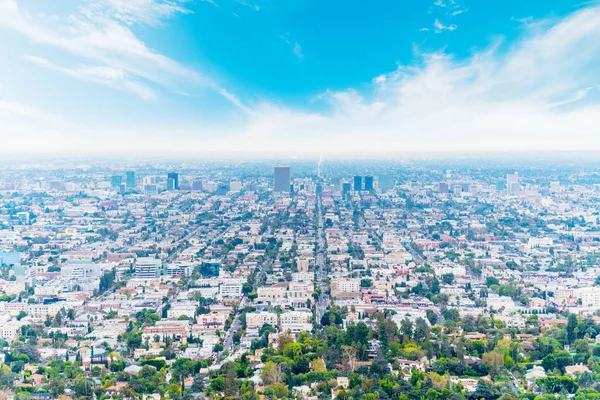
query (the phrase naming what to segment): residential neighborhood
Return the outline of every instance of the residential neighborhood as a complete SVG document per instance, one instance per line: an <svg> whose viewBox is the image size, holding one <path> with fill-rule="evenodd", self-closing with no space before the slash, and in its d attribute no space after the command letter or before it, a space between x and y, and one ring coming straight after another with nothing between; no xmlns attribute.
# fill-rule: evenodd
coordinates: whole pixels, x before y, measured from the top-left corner
<svg viewBox="0 0 600 400"><path fill-rule="evenodd" d="M169 398L436 399L597 398L600 368L600 175L583 170L549 173L530 167L519 174L496 168L481 169L467 164L444 172L423 164L371 166L339 162L324 166L298 162L289 167L248 163L225 169L221 164L175 166L149 165L126 170L56 164L43 171L31 165L0 172L0 251L1 391L6 398L32 399L73 398ZM364 170L374 170L373 175L357 175Z"/></svg>

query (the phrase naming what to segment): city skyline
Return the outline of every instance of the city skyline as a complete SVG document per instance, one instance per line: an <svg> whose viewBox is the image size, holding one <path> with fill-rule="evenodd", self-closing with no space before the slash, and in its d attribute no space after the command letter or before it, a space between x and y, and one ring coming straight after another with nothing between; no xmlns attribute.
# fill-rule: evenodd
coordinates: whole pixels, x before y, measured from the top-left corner
<svg viewBox="0 0 600 400"><path fill-rule="evenodd" d="M533 151L600 150L600 141L594 131L599 110L596 66L599 60L600 9L596 2L572 4L556 1L524 5L515 1L484 5L466 1L408 2L404 4L319 4L313 1L278 4L267 1L204 1L116 0L61 2L0 0L1 55L5 61L0 68L0 115L3 154L172 154L227 152L249 154L288 152L335 155L395 152Z"/></svg>
<svg viewBox="0 0 600 400"><path fill-rule="evenodd" d="M473 400L563 399L567 393L577 400L600 396L600 162L572 158L568 162L485 158L399 162L395 160L336 161L323 158L293 162L212 160L150 163L98 162L86 164L56 157L61 163L4 162L0 172L0 294L1 392L7 399L76 400L149 397L170 400L269 399L408 400L413 398Z"/></svg>
<svg viewBox="0 0 600 400"><path fill-rule="evenodd" d="M600 400L600 76L600 1L353 0L0 0L0 349L0 400Z"/></svg>

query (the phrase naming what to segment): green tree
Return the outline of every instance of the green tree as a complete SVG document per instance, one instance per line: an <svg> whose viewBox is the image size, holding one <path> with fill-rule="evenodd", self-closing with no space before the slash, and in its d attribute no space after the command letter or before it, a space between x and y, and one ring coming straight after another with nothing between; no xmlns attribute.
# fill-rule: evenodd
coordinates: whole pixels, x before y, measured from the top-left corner
<svg viewBox="0 0 600 400"><path fill-rule="evenodd" d="M578 320L576 315L571 313L568 317L566 330L567 332L567 340L569 344L572 344L576 338L576 331L578 324Z"/></svg>
<svg viewBox="0 0 600 400"><path fill-rule="evenodd" d="M564 391L570 393L574 393L577 391L578 385L576 381L573 378L565 376L551 376L539 379L535 382L541 387L548 393L560 393Z"/></svg>

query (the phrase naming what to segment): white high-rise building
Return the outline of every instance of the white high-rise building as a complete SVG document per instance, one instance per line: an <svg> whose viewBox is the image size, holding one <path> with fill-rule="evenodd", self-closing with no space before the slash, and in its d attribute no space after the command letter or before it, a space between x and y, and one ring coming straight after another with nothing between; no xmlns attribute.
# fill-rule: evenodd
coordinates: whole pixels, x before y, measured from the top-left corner
<svg viewBox="0 0 600 400"><path fill-rule="evenodd" d="M242 186L240 181L232 180L229 185L229 191L234 192L238 192L240 191Z"/></svg>
<svg viewBox="0 0 600 400"><path fill-rule="evenodd" d="M517 172L514 173L506 175L507 188L507 192L511 194L519 193L521 189L519 182L519 177Z"/></svg>

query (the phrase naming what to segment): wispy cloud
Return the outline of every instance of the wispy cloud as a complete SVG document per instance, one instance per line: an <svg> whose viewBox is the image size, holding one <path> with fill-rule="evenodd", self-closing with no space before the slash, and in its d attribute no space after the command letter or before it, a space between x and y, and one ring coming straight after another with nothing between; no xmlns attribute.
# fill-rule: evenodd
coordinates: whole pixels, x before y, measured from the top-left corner
<svg viewBox="0 0 600 400"><path fill-rule="evenodd" d="M162 20L170 18L179 13L190 13L191 11L185 6L186 0L104 0L90 3L84 8L84 12L90 13L90 15L99 14L109 18L113 17L122 21L127 24L137 23L141 22L151 25L158 25ZM206 0L213 4L214 0Z"/></svg>
<svg viewBox="0 0 600 400"><path fill-rule="evenodd" d="M531 16L526 16L528 17L518 18L512 17L511 20L527 26L533 25L535 21L533 17Z"/></svg>
<svg viewBox="0 0 600 400"><path fill-rule="evenodd" d="M116 68L105 66L80 66L72 68L60 66L46 59L34 56L28 56L27 58L34 63L40 66L72 76L76 78L110 86L118 90L134 93L145 99L152 99L156 96L154 91L147 85L136 80L136 78L123 69Z"/></svg>
<svg viewBox="0 0 600 400"><path fill-rule="evenodd" d="M299 43L295 42L293 48L293 52L299 59L303 59L304 55L303 57L302 49Z"/></svg>
<svg viewBox="0 0 600 400"><path fill-rule="evenodd" d="M10 29L20 33L36 43L66 51L79 60L69 65L63 65L68 61L61 62L33 56L29 58L39 65L74 77L134 93L145 99L152 99L157 93L150 87L154 85L172 92L191 85L201 88L211 89L218 86L212 79L148 47L134 32L132 26L141 24L154 27L179 14L191 13L187 6L190 0L98 0L87 2L68 14L56 15L33 14L21 8L16 0L0 0L0 28Z"/></svg>
<svg viewBox="0 0 600 400"><path fill-rule="evenodd" d="M433 24L434 30L436 33L440 33L444 31L453 31L457 29L457 25L456 24L444 25L437 17Z"/></svg>
<svg viewBox="0 0 600 400"><path fill-rule="evenodd" d="M577 12L551 25L549 29L528 31L506 51L495 46L476 53L468 60L456 60L450 55L442 53L421 54L422 63L409 66L404 65L392 72L374 77L372 91L328 91L320 97L333 111L326 113L316 113L267 103L255 105L256 112L244 128L236 127L235 141L239 143L260 143L263 149L276 151L291 147L299 151L349 152L426 151L600 150L600 140L596 129L600 111L600 104L587 94L600 83L596 70L600 57L600 6Z"/></svg>
<svg viewBox="0 0 600 400"><path fill-rule="evenodd" d="M317 101L325 102L322 113L268 101L250 104L218 86L210 86L243 112L220 127L144 127L96 126L92 128L48 123L35 118L36 110L0 103L0 113L30 119L38 124L24 126L21 120L11 124L11 119L0 119L5 135L2 148L18 148L27 151L55 151L63 146L91 151L110 151L114 149L113 140L118 140L123 151L138 150L143 142L145 151L166 151L207 148L217 151L280 151L291 148L296 151L349 152L440 151L600 150L600 138L597 133L600 105L596 91L600 84L596 66L600 63L600 7L590 7L558 20L545 21L544 28L525 26L523 36L512 43L474 52L471 57L460 59L443 52L421 53L416 62L376 76L367 87L325 91ZM90 56L87 60L101 60ZM130 69L120 68L130 74Z"/></svg>
<svg viewBox="0 0 600 400"><path fill-rule="evenodd" d="M448 14L452 17L453 17L457 16L461 14L468 12L468 8L458 8Z"/></svg>
<svg viewBox="0 0 600 400"><path fill-rule="evenodd" d="M289 33L285 33L285 34L280 35L280 37L291 49L294 55L301 61L304 57L301 45L297 42L292 40Z"/></svg>
<svg viewBox="0 0 600 400"><path fill-rule="evenodd" d="M172 5L166 8L155 8L153 1L108 0L104 2L96 2L67 16L49 16L33 15L20 10L15 0L0 0L0 27L9 28L21 33L37 43L62 49L76 56L96 63L100 66L121 70L138 79L150 81L162 85L167 85L176 77L199 83L207 80L194 70L188 68L165 56L150 49L133 33L128 24L133 22L154 23L159 20L159 15L165 17L180 9Z"/></svg>
<svg viewBox="0 0 600 400"><path fill-rule="evenodd" d="M559 107L562 106L578 102L586 98L588 92L596 88L591 86L589 87L578 90L571 96L563 100L552 103L549 106L549 108Z"/></svg>
<svg viewBox="0 0 600 400"><path fill-rule="evenodd" d="M439 7L445 9L445 15L450 17L454 17L467 12L468 8L462 5L455 0L435 0L433 4L434 7Z"/></svg>
<svg viewBox="0 0 600 400"><path fill-rule="evenodd" d="M260 6L252 4L245 0L234 0L238 3L242 5L250 8L256 11L260 11Z"/></svg>
<svg viewBox="0 0 600 400"><path fill-rule="evenodd" d="M61 118L55 114L21 103L3 100L0 99L0 114L4 113L13 116L21 117L25 117L31 119L43 121L59 121Z"/></svg>

